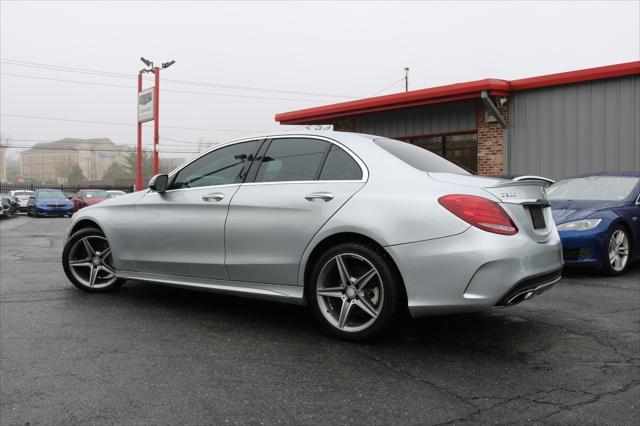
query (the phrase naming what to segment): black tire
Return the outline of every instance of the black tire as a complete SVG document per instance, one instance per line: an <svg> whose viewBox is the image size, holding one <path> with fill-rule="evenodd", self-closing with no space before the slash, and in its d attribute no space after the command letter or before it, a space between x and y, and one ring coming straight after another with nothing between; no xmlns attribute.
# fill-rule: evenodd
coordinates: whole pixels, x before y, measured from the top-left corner
<svg viewBox="0 0 640 426"><path fill-rule="evenodd" d="M36 207L35 209L34 207L32 210L32 216L37 219L38 218L39 218L37 211Z"/></svg>
<svg viewBox="0 0 640 426"><path fill-rule="evenodd" d="M31 217L31 212L30 208L27 208L26 213L28 217Z"/></svg>
<svg viewBox="0 0 640 426"><path fill-rule="evenodd" d="M613 225L607 235L603 249L602 268L602 272L607 275L616 276L624 274L627 270L633 256L629 234L626 228L622 224ZM621 270L616 270L610 262L609 257L609 246L615 233L622 231L627 242L628 254L626 261Z"/></svg>
<svg viewBox="0 0 640 426"><path fill-rule="evenodd" d="M78 231L72 235L66 243L62 255L62 261L64 272L71 283L83 291L94 293L100 293L112 291L120 287L126 281L123 279L117 278L111 283L102 287L91 287L79 281L72 271L69 262L71 251L75 244L82 239L88 237L102 237L106 242L106 238L100 229L93 228L86 228Z"/></svg>
<svg viewBox="0 0 640 426"><path fill-rule="evenodd" d="M310 275L310 281L306 287L307 293L306 295L317 319L330 334L344 340L359 342L367 341L381 336L392 324L401 310L399 305L404 299L402 289L402 280L387 253L379 247L372 245L355 242L353 243L342 243L328 250L320 256L316 262ZM378 306L379 312L377 316L367 328L357 331L346 331L333 324L325 316L317 296L320 274L338 255L349 256L354 254L365 259L369 263L374 266L378 273L379 280L375 282L376 286L382 285L383 289L381 301L382 306ZM341 299L335 299L337 304L344 303L346 295ZM331 315L328 309L326 314Z"/></svg>

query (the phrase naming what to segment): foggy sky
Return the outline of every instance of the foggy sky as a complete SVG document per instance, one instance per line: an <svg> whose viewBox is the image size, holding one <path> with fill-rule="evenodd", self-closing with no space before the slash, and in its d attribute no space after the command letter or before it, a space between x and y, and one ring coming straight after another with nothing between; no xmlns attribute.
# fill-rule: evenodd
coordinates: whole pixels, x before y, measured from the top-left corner
<svg viewBox="0 0 640 426"><path fill-rule="evenodd" d="M250 3L194 2L99 3L59 2L2 2L0 9L0 56L5 59L100 70L135 75L142 66L140 55L160 63L174 58L176 64L161 73L162 78L344 96L326 96L194 86L161 83L160 136L194 143L203 138L220 142L252 133L282 128L273 120L276 113L373 95L403 76L403 67L410 66L410 88L415 89L490 77L511 79L631 61L640 59L640 1L625 2L517 3L437 3L433 2L313 3L273 2ZM120 144L135 144L136 97L134 88L106 87L3 75L0 79L0 112L11 114L132 123L126 126L50 121L1 116L1 135L15 139L54 140L66 137L92 138L107 137ZM80 74L2 64L1 72L135 87L135 80ZM161 152L192 151L194 144L163 140ZM167 92L163 89L282 99L257 99ZM152 128L149 122L144 129L144 145L152 144ZM168 129L163 126L237 130L229 131ZM401 82L383 93L403 91Z"/></svg>

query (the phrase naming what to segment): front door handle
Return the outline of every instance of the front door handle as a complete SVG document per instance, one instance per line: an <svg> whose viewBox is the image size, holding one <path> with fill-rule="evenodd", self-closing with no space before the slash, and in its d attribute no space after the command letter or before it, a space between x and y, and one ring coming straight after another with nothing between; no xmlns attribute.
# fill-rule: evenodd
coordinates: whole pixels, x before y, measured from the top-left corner
<svg viewBox="0 0 640 426"><path fill-rule="evenodd" d="M331 201L334 197L333 193L326 192L314 192L316 193L311 193L306 195L304 198L309 201L322 200L326 202Z"/></svg>
<svg viewBox="0 0 640 426"><path fill-rule="evenodd" d="M217 192L216 193L212 193L202 196L202 200L206 202L216 202L220 201L224 198L224 194Z"/></svg>

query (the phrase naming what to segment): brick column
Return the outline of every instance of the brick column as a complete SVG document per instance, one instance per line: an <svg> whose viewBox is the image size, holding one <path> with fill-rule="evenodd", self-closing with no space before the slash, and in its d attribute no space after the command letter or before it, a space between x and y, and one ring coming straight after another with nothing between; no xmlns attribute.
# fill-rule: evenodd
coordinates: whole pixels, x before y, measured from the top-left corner
<svg viewBox="0 0 640 426"><path fill-rule="evenodd" d="M504 130L498 122L486 122L485 108L481 101L478 101L477 128L478 158L478 175L502 175L504 170L503 159L503 138ZM501 107L494 97L494 101L505 121L509 124L509 101Z"/></svg>

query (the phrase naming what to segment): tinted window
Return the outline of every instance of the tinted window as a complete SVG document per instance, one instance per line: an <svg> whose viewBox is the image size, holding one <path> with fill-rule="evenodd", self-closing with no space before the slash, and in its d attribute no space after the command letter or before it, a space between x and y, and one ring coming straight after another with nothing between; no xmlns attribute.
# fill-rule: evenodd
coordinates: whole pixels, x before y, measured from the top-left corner
<svg viewBox="0 0 640 426"><path fill-rule="evenodd" d="M242 180L241 174L250 163L255 150L257 149L258 141L252 141L250 142L245 142L218 149L194 161L178 172L172 184L172 189L187 188L238 183Z"/></svg>
<svg viewBox="0 0 640 426"><path fill-rule="evenodd" d="M320 180L358 180L362 179L362 171L358 164L354 161L352 157L343 150L335 145L332 146L324 164L320 176Z"/></svg>
<svg viewBox="0 0 640 426"><path fill-rule="evenodd" d="M381 138L373 140L376 144L407 164L419 170L426 172L440 172L462 174L469 174L466 170L443 158L427 150L408 143L390 139Z"/></svg>
<svg viewBox="0 0 640 426"><path fill-rule="evenodd" d="M328 146L327 142L315 139L307 139L285 138L272 141L260 164L255 181L260 182L297 181L302 181L315 180Z"/></svg>

